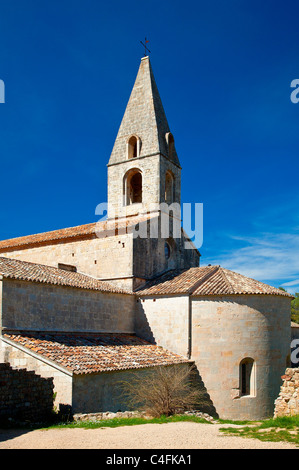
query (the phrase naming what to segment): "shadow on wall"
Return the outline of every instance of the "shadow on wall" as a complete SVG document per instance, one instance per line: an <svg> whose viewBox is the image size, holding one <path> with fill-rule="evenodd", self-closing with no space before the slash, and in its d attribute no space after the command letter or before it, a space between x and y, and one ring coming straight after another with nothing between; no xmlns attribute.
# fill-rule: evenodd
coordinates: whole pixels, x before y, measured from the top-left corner
<svg viewBox="0 0 299 470"><path fill-rule="evenodd" d="M200 394L200 398L198 404L197 409L204 413L208 414L214 418L219 418L215 407L208 393L203 381L195 364L194 365L194 371L192 375L192 381L195 387L199 389Z"/></svg>
<svg viewBox="0 0 299 470"><path fill-rule="evenodd" d="M54 394L53 393L54 387L53 378L42 378L33 371L29 371L25 369L13 369L9 363L0 363L0 422L6 423L10 418L19 421L39 422L48 420L52 415Z"/></svg>
<svg viewBox="0 0 299 470"><path fill-rule="evenodd" d="M200 390L200 400L198 404L197 409L204 413L206 413L215 418L219 417L216 410L214 405L208 393L203 381L195 364L194 363L195 368L193 376L192 374L194 385ZM136 335L154 344L157 344L149 323L141 303L140 298L137 304L135 318L135 329Z"/></svg>
<svg viewBox="0 0 299 470"><path fill-rule="evenodd" d="M140 299L138 299L135 313L135 323L134 327L136 335L143 339L152 343L153 344L157 344L149 323L146 315L143 308L142 303Z"/></svg>

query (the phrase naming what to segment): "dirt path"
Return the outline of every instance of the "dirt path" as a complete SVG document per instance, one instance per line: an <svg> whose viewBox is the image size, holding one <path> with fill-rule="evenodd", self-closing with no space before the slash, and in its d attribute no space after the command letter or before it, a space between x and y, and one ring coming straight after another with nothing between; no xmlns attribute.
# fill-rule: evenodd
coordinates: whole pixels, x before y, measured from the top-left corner
<svg viewBox="0 0 299 470"><path fill-rule="evenodd" d="M89 430L76 428L72 429L31 430L0 430L0 449L296 449L296 446L286 443L262 442L258 440L225 435L218 430L225 425L211 424L203 424L188 422L181 423L155 424L138 425L133 427L103 428Z"/></svg>

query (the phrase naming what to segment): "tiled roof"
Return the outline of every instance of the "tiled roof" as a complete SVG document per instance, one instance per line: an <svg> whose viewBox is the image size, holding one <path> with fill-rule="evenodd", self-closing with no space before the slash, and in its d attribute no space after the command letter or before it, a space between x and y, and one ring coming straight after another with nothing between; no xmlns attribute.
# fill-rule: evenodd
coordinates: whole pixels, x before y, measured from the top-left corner
<svg viewBox="0 0 299 470"><path fill-rule="evenodd" d="M192 292L197 284L210 275L212 270L210 267L202 267L198 268L192 268L182 271L178 271L174 270L166 272L159 277L150 281L143 287L137 290L137 295L166 294L187 294Z"/></svg>
<svg viewBox="0 0 299 470"><path fill-rule="evenodd" d="M125 293L130 293L108 283L105 281L101 281L86 275L80 273L67 271L53 267L4 257L0 257L0 274L5 278L15 279L55 285L66 286L85 289L95 290L104 292Z"/></svg>
<svg viewBox="0 0 299 470"><path fill-rule="evenodd" d="M183 363L189 363L187 359L146 341L134 335L124 334L65 334L61 333L57 334L38 333L26 334L8 334L6 333L2 336L11 340L45 357L61 366L65 367L75 374L83 374L141 368Z"/></svg>
<svg viewBox="0 0 299 470"><path fill-rule="evenodd" d="M77 226L36 234L9 239L0 241L0 252L4 252L15 249L20 249L29 245L36 245L52 243L56 241L79 238L101 238L117 234L126 233L137 224L143 221L150 219L152 215L146 214L143 215L135 216L120 219L114 222L114 219Z"/></svg>
<svg viewBox="0 0 299 470"><path fill-rule="evenodd" d="M194 296L219 295L254 294L268 294L292 297L291 295L279 289L218 266L207 266L201 267L191 268L180 272L176 271L170 271L155 279L149 282L143 287L139 288L136 292L139 296L149 295L186 294L190 294Z"/></svg>

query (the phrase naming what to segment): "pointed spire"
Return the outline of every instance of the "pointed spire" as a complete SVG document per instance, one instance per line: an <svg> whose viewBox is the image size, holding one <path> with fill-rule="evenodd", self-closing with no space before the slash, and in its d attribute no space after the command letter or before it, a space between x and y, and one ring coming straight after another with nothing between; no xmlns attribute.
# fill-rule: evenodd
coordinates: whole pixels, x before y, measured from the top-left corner
<svg viewBox="0 0 299 470"><path fill-rule="evenodd" d="M159 153L163 155L177 165L180 165L174 146L172 146L172 152L169 151L168 139L170 130L152 70L149 57L147 56L142 58L137 77L128 102L109 161L109 165L127 160L127 143L130 136L134 135L138 137L141 143L139 156L144 157Z"/></svg>

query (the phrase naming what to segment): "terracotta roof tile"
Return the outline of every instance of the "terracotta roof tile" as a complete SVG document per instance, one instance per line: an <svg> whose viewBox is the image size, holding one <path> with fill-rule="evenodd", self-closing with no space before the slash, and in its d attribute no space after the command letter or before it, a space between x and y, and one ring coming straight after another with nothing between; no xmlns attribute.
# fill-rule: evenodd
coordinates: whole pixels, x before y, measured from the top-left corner
<svg viewBox="0 0 299 470"><path fill-rule="evenodd" d="M136 291L139 296L151 295L184 294L190 294L194 296L219 295L256 294L267 294L291 297L291 295L279 289L218 266L206 266L204 267L191 268L180 272L176 271L170 271L151 281Z"/></svg>
<svg viewBox="0 0 299 470"><path fill-rule="evenodd" d="M189 363L187 359L146 341L134 335L124 334L67 334L59 333L55 334L41 333L8 334L6 333L2 336L11 340L45 357L61 366L65 367L75 374L83 374L150 367L183 363Z"/></svg>
<svg viewBox="0 0 299 470"><path fill-rule="evenodd" d="M181 271L171 270L161 275L161 276L150 281L143 287L136 291L137 295L166 294L187 294L195 288L193 287L197 285L201 282L215 270L214 266L212 270L210 267L203 267L199 268L192 268Z"/></svg>
<svg viewBox="0 0 299 470"><path fill-rule="evenodd" d="M29 245L47 244L68 239L83 238L100 238L128 232L137 224L143 221L149 220L152 216L148 213L143 215L135 216L120 219L114 222L114 219L72 227L36 234L9 239L0 241L0 252L5 252L11 250L25 248Z"/></svg>
<svg viewBox="0 0 299 470"><path fill-rule="evenodd" d="M8 249L13 248L19 248L23 246L41 244L39 243L51 242L55 240L59 240L77 237L88 236L94 235L95 231L95 222L90 224L82 225L75 227L66 228L53 231L19 237L0 241L0 251L4 252Z"/></svg>
<svg viewBox="0 0 299 470"><path fill-rule="evenodd" d="M73 287L78 288L94 290L105 292L122 293L130 293L113 285L112 285L105 281L101 281L81 273L67 271L53 267L4 257L0 257L0 274L5 278L16 279L25 281L38 282L48 284Z"/></svg>
<svg viewBox="0 0 299 470"><path fill-rule="evenodd" d="M258 294L275 295L293 297L286 292L256 280L221 267L219 267L217 271L207 280L194 290L193 295L222 295L229 294L227 295L248 294Z"/></svg>

